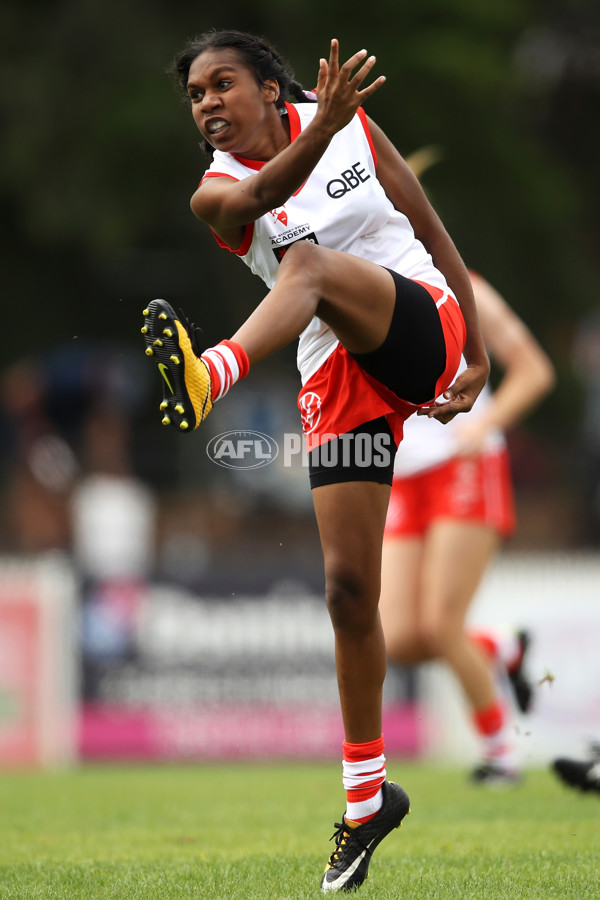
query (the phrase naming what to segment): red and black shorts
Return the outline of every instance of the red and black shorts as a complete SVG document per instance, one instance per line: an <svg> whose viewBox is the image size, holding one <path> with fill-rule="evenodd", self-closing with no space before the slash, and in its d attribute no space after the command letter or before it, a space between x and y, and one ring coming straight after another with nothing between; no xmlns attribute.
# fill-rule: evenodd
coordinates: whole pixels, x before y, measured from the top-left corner
<svg viewBox="0 0 600 900"><path fill-rule="evenodd" d="M340 344L303 387L298 399L309 456L309 471L311 487L340 482L362 480L392 485L394 454L402 438L402 423L421 406L430 403L450 385L458 368L466 333L460 308L454 298L441 290L412 280L389 270L396 284L396 302L388 335L378 350L363 354L351 354Z"/></svg>

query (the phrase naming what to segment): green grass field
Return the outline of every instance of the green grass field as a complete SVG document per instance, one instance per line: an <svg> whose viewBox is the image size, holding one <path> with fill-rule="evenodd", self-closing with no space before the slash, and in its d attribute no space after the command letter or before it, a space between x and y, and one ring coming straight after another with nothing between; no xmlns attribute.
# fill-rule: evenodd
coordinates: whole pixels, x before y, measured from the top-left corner
<svg viewBox="0 0 600 900"><path fill-rule="evenodd" d="M319 878L332 845L327 842L342 811L341 764L261 764L131 767L87 767L54 774L0 773L0 898L105 898L179 900L198 898L205 900L290 900L320 897ZM562 786L548 771L532 770L521 787L497 793L465 785L464 771L388 761L389 776L403 784L411 796L412 811L403 828L390 835L374 855L369 879L359 891L360 898L383 900L394 898L574 898L600 898L600 796L578 794Z"/></svg>

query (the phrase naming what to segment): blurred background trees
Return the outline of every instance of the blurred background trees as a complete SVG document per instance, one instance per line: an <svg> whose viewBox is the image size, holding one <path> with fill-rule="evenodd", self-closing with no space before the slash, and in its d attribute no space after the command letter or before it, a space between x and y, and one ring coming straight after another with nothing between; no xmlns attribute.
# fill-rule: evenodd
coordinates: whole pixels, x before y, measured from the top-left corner
<svg viewBox="0 0 600 900"><path fill-rule="evenodd" d="M124 357L140 353L139 310L150 297L165 296L200 320L209 344L230 333L264 292L258 280L217 247L189 211L189 199L206 166L191 117L166 72L172 58L189 37L213 27L234 27L266 35L291 61L301 83L314 86L319 56L327 54L330 37L339 36L344 54L364 46L378 57L377 71L388 75L387 85L369 102L368 110L406 156L426 144L438 147L443 159L424 176L425 186L469 266L482 272L504 295L533 330L558 367L559 387L529 423L527 437L514 445L517 480L564 485L568 496L579 489L572 472L586 394L572 364L573 340L583 318L597 308L600 184L600 7L591 0L425 0L413 4L384 0L368 7L339 2L241 2L210 6L176 0L146 4L136 0L32 0L4 5L0 12L3 139L0 155L0 205L3 226L2 263L4 334L2 363L5 368L30 354L43 356L52 348L107 344ZM151 374L130 364L122 378L138 379L140 387L129 400L137 443L146 447L138 467L153 482L185 480L178 465L168 463L171 441L155 427L155 386L144 387ZM267 364L294 380L292 351Z"/></svg>

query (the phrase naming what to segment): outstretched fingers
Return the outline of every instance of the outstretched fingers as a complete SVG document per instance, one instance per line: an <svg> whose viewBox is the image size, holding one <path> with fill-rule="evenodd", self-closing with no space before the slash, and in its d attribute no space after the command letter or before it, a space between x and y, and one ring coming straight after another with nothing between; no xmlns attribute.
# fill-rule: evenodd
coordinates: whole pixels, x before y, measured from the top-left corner
<svg viewBox="0 0 600 900"><path fill-rule="evenodd" d="M340 71L346 75L347 80L351 81L350 74L356 66L364 60L367 55L367 51L364 48L355 53L341 66ZM374 57L372 57L373 61L374 63Z"/></svg>
<svg viewBox="0 0 600 900"><path fill-rule="evenodd" d="M339 71L339 42L337 39L333 38L330 45L330 53L328 67L331 74L337 74Z"/></svg>
<svg viewBox="0 0 600 900"><path fill-rule="evenodd" d="M326 59L322 58L319 61L319 68L317 82L316 86L315 91L318 94L321 89L325 86L327 80L329 69L328 63Z"/></svg>
<svg viewBox="0 0 600 900"><path fill-rule="evenodd" d="M374 56L366 58L367 51L363 49L355 53L340 67L339 62L339 42L332 38L329 60L320 59L316 92L319 105L318 115L321 126L334 133L347 125L356 113L359 106L385 82L385 78L381 76L365 88L361 89L361 85L369 75L376 61Z"/></svg>
<svg viewBox="0 0 600 900"><path fill-rule="evenodd" d="M350 83L354 85L361 100L361 102L365 100L369 97L385 83L386 79L384 75L378 76L378 78L362 90L358 90L359 87L369 74L376 62L376 58L373 55L366 60L364 64L353 77Z"/></svg>
<svg viewBox="0 0 600 900"><path fill-rule="evenodd" d="M332 77L343 76L345 81L355 89L362 99L365 99L377 90L386 80L385 76L380 76L370 85L362 90L358 90L371 71L376 62L376 56L367 57L367 52L364 48L354 53L340 68L339 61L339 41L335 38L331 40L330 56L328 66L328 74ZM352 76L352 72L362 63L360 67Z"/></svg>

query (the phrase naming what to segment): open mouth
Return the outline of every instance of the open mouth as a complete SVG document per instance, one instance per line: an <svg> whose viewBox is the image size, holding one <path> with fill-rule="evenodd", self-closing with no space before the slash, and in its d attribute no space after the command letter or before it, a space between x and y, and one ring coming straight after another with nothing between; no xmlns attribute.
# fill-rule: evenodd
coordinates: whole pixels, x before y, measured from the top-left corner
<svg viewBox="0 0 600 900"><path fill-rule="evenodd" d="M212 118L206 125L206 129L208 133L212 136L216 135L220 133L230 125L226 120L218 118Z"/></svg>

